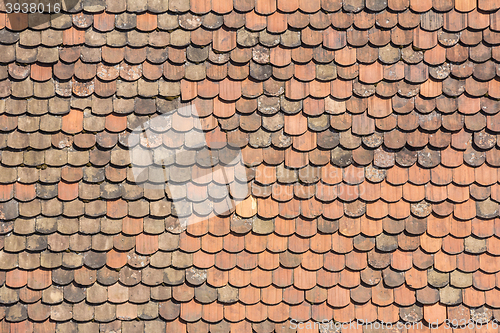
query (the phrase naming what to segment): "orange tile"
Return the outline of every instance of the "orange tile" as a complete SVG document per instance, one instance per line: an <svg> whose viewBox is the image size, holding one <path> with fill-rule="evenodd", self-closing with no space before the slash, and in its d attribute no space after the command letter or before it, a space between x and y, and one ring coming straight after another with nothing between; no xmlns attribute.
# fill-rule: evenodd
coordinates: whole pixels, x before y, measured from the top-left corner
<svg viewBox="0 0 500 333"><path fill-rule="evenodd" d="M383 68L382 64L377 61L373 63L368 65L360 64L359 67L359 80L365 83L369 84L373 84L378 82L382 80L383 78Z"/></svg>
<svg viewBox="0 0 500 333"><path fill-rule="evenodd" d="M83 44L85 41L85 31L84 29L80 29L73 27L71 27L68 29L63 30L63 44L66 45L76 45Z"/></svg>
<svg viewBox="0 0 500 333"><path fill-rule="evenodd" d="M474 168L469 166L465 164L453 169L453 182L460 185L469 185L473 183L475 179L475 173Z"/></svg>
<svg viewBox="0 0 500 333"><path fill-rule="evenodd" d="M255 304L246 306L246 319L252 322L260 322L266 319L268 315L267 312L267 307L265 304L261 303L257 303Z"/></svg>
<svg viewBox="0 0 500 333"><path fill-rule="evenodd" d="M495 288L496 289L492 289L485 292L485 303L492 307L497 308L499 305L500 307L500 292L499 290ZM476 303L476 304L481 303L479 300Z"/></svg>
<svg viewBox="0 0 500 333"><path fill-rule="evenodd" d="M415 298L415 290L409 288L404 284L394 289L394 302L399 305L404 306L410 306L414 304L415 304L416 299ZM380 307L379 310L380 312Z"/></svg>
<svg viewBox="0 0 500 333"><path fill-rule="evenodd" d="M171 332L186 333L186 323L182 322L177 318L178 319L176 319L172 321L168 321L166 324L166 330L167 332Z"/></svg>
<svg viewBox="0 0 500 333"><path fill-rule="evenodd" d="M480 261L478 256L477 255L473 255L466 253L462 253L458 255L457 256L457 268L465 272L474 272L479 269L480 265Z"/></svg>
<svg viewBox="0 0 500 333"><path fill-rule="evenodd" d="M251 269L257 267L258 260L258 256L255 254L244 251L237 254L237 266L241 268L246 270Z"/></svg>
<svg viewBox="0 0 500 333"><path fill-rule="evenodd" d="M62 129L65 133L72 134L78 133L82 131L83 129L83 112L79 110L75 109L70 109L70 112L62 117Z"/></svg>
<svg viewBox="0 0 500 333"><path fill-rule="evenodd" d="M455 8L457 11L464 12L469 12L473 10L476 6L477 4L475 0L455 0Z"/></svg>
<svg viewBox="0 0 500 333"><path fill-rule="evenodd" d="M16 269L6 272L6 278L5 282L9 287L14 288L19 288L25 286L27 283L28 275L27 271L19 269Z"/></svg>
<svg viewBox="0 0 500 333"><path fill-rule="evenodd" d="M333 317L333 309L326 303L328 302L324 302L320 304L313 304L311 307L311 317L314 321L319 322L323 321L324 320L331 320Z"/></svg>
<svg viewBox="0 0 500 333"><path fill-rule="evenodd" d="M245 270L238 268L240 267L236 267L229 271L228 280L231 285L237 287L245 287L249 285L251 281L251 272L250 270L246 270L246 266L245 268L244 266Z"/></svg>
<svg viewBox="0 0 500 333"><path fill-rule="evenodd" d="M372 288L372 302L377 305L382 306L386 306L392 303L394 299L393 293L393 289L390 289L384 286L382 282L381 282Z"/></svg>
<svg viewBox="0 0 500 333"><path fill-rule="evenodd" d="M159 246L158 241L158 235L151 235L143 233L141 233L135 237L136 241L136 250L138 253L146 255L155 253L158 249Z"/></svg>
<svg viewBox="0 0 500 333"><path fill-rule="evenodd" d="M299 267L295 268L293 272L293 275L294 285L296 288L305 290L313 288L316 284L316 272L306 270L299 266Z"/></svg>
<svg viewBox="0 0 500 333"><path fill-rule="evenodd" d="M121 132L125 130L127 125L127 117L122 116L118 116L114 114L110 114L106 116L105 125L106 129L111 132L116 133L117 133Z"/></svg>
<svg viewBox="0 0 500 333"><path fill-rule="evenodd" d="M219 28L213 32L213 46L214 50L222 52L228 52L236 47L236 32L223 28Z"/></svg>
<svg viewBox="0 0 500 333"><path fill-rule="evenodd" d="M327 300L328 304L334 307L343 307L349 304L350 300L350 296L349 289L344 288L339 286L335 286L333 287L328 289L328 296Z"/></svg>
<svg viewBox="0 0 500 333"><path fill-rule="evenodd" d="M246 310L244 305L240 303L235 303L231 304L226 304L223 309L224 313L224 318L229 321L233 323L238 322L244 319L245 319L245 314Z"/></svg>
<svg viewBox="0 0 500 333"><path fill-rule="evenodd" d="M473 285L476 289L484 291L492 289L496 286L496 279L495 274L492 274L484 273L480 271L477 271L473 273Z"/></svg>
<svg viewBox="0 0 500 333"><path fill-rule="evenodd" d="M500 264L497 259L497 258L491 255L486 253L487 254L481 254L479 257L481 270L482 270L488 273L495 273L499 271L500 271Z"/></svg>
<svg viewBox="0 0 500 333"><path fill-rule="evenodd" d="M476 289L472 287L468 287L468 288L463 289L462 294L463 300L463 304L467 306L468 307L479 307L485 304L485 292L477 290Z"/></svg>
<svg viewBox="0 0 500 333"><path fill-rule="evenodd" d="M10 323L10 333L15 333L30 332L34 332L33 329L34 323L28 320L23 320L25 321L14 322Z"/></svg>
<svg viewBox="0 0 500 333"><path fill-rule="evenodd" d="M338 78L336 79L331 81L331 85L330 90L333 97L340 99L344 99L350 97L352 94L352 81L348 80L342 80Z"/></svg>
<svg viewBox="0 0 500 333"><path fill-rule="evenodd" d="M422 288L426 286L427 286L427 270L422 270L414 268L411 268L409 271L405 272L405 274L406 284L413 289L413 288L418 289ZM399 299L395 298L395 301L399 304L403 305L404 304L400 303L401 299ZM414 291L410 289L409 292L414 293L412 294L414 299L415 295ZM410 299L407 299L403 302L411 302L411 297ZM404 294L406 295L409 291L405 291ZM395 292L395 297L396 297L396 293ZM413 301L411 304L415 302Z"/></svg>
<svg viewBox="0 0 500 333"><path fill-rule="evenodd" d="M386 323L393 323L398 322L399 318L399 307L396 305L392 304L384 307L378 307L378 319Z"/></svg>
<svg viewBox="0 0 500 333"><path fill-rule="evenodd" d="M370 302L368 302L364 304L356 304L355 307L355 311L356 319L361 320L363 320L363 322L372 322L377 320L377 309L378 307L374 305Z"/></svg>
<svg viewBox="0 0 500 333"><path fill-rule="evenodd" d="M295 12L299 7L299 0L277 0L277 8L281 11L287 13Z"/></svg>
<svg viewBox="0 0 500 333"><path fill-rule="evenodd" d="M412 252L408 251L406 251L396 250L396 251L392 253L391 260L391 266L395 269L399 271L406 271L412 268Z"/></svg>
<svg viewBox="0 0 500 333"><path fill-rule="evenodd" d="M368 114L373 117L376 118L383 118L391 114L392 112L392 104L391 99L376 97L378 96L371 96L368 100Z"/></svg>
<svg viewBox="0 0 500 333"><path fill-rule="evenodd" d="M121 199L117 199L119 200L106 201L107 207L107 215L112 218L122 218L126 216L128 212L128 207L127 202Z"/></svg>
<svg viewBox="0 0 500 333"><path fill-rule="evenodd" d="M498 181L498 175L497 168L495 168L488 166L485 162L484 164L478 167L474 168L475 180L478 184L485 186L490 186L494 184Z"/></svg>
<svg viewBox="0 0 500 333"><path fill-rule="evenodd" d="M444 322L447 318L446 306L443 305L439 303L437 303L433 305L424 305L424 318L427 322L432 323L436 323L440 324Z"/></svg>
<svg viewBox="0 0 500 333"><path fill-rule="evenodd" d="M219 1L212 1L212 10L217 13L220 14L225 14L231 12L233 8L233 1L229 0L223 0Z"/></svg>
<svg viewBox="0 0 500 333"><path fill-rule="evenodd" d="M438 252L434 254L434 267L438 270L442 272L450 272L456 269L457 264L456 261L456 255L449 255L442 251L438 251Z"/></svg>
<svg viewBox="0 0 500 333"><path fill-rule="evenodd" d="M395 203L389 203L389 216L390 216L396 219L402 219L408 217L410 214L410 203L403 201L405 200L401 200Z"/></svg>
<svg viewBox="0 0 500 333"><path fill-rule="evenodd" d="M260 14L264 15L268 15L273 13L276 11L276 7L277 5L275 1L269 0L256 0L255 3L255 11Z"/></svg>
<svg viewBox="0 0 500 333"><path fill-rule="evenodd" d="M331 27L326 28L328 29L323 30L323 46L329 49L337 50L340 49L344 48L346 45L347 40L346 39L346 35L345 31L342 31L334 29Z"/></svg>
<svg viewBox="0 0 500 333"><path fill-rule="evenodd" d="M455 204L454 211L454 216L460 219L467 220L467 219L471 219L476 216L476 206L475 202L471 198L470 200L460 203Z"/></svg>
<svg viewBox="0 0 500 333"><path fill-rule="evenodd" d="M198 14L203 14L208 13L211 9L211 3L210 1L200 0L191 0L190 3L190 9L193 13Z"/></svg>
<svg viewBox="0 0 500 333"><path fill-rule="evenodd" d="M438 202L443 201L447 199L448 191L447 186L437 186L430 184L426 184L425 188L426 198L428 201L433 202Z"/></svg>
<svg viewBox="0 0 500 333"><path fill-rule="evenodd" d="M424 30L419 27L417 27L417 28L413 30L413 45L418 48L420 49L424 49L425 50L430 49L437 45L437 31L430 32Z"/></svg>
<svg viewBox="0 0 500 333"><path fill-rule="evenodd" d="M157 15L156 15L152 13L147 12L136 15L136 19L137 20L136 25L137 29L141 31L152 31L156 29L157 27Z"/></svg>
<svg viewBox="0 0 500 333"><path fill-rule="evenodd" d="M464 221L453 218L453 216L450 216L450 233L454 236L459 238L463 238L469 236L471 233L471 220Z"/></svg>
<svg viewBox="0 0 500 333"><path fill-rule="evenodd" d="M31 71L30 69L31 77L32 79L36 81L44 81L48 80L53 77L52 76L52 66L44 64L41 64L35 63L31 65Z"/></svg>
<svg viewBox="0 0 500 333"><path fill-rule="evenodd" d="M124 234L131 235L136 235L142 232L143 230L143 219L141 218L133 218L128 216L122 219L122 231Z"/></svg>
<svg viewBox="0 0 500 333"><path fill-rule="evenodd" d="M52 277L51 272L50 270L40 269L34 269L36 270L28 271L27 283L28 287L32 289L39 290L47 288L52 282Z"/></svg>
<svg viewBox="0 0 500 333"><path fill-rule="evenodd" d="M181 233L179 236L179 248L184 251L187 252L194 252L198 251L201 247L201 239L200 235L195 234L191 234L191 232L188 233Z"/></svg>
<svg viewBox="0 0 500 333"><path fill-rule="evenodd" d="M214 267L212 267L207 270L207 282L214 287L222 287L228 284L228 271L221 271Z"/></svg>
<svg viewBox="0 0 500 333"><path fill-rule="evenodd" d="M69 201L73 200L77 198L78 198L79 188L79 184L77 183L73 183L59 182L58 185L58 197L60 200Z"/></svg>
<svg viewBox="0 0 500 333"><path fill-rule="evenodd" d="M107 253L107 258L106 265L110 267L111 268L117 269L125 266L127 263L128 258L127 257L128 253L126 252L119 252L113 249Z"/></svg>
<svg viewBox="0 0 500 333"><path fill-rule="evenodd" d="M103 32L108 31L114 29L114 25L115 15L106 12L102 12L102 13L94 15L93 19L94 25L94 27L98 30Z"/></svg>
<svg viewBox="0 0 500 333"><path fill-rule="evenodd" d="M212 302L214 303L207 304L203 304L202 316L203 320L204 320L210 323L215 323L219 321L221 321L224 316L224 310L222 304L217 302Z"/></svg>
<svg viewBox="0 0 500 333"><path fill-rule="evenodd" d="M199 96L205 98L212 98L218 95L219 93L219 84L210 80L205 79L205 80L198 81L197 86L197 91Z"/></svg>
<svg viewBox="0 0 500 333"><path fill-rule="evenodd" d="M237 254L230 253L224 252L226 251L221 251L215 255L215 266L220 269L227 270L233 269L236 266L237 262Z"/></svg>
<svg viewBox="0 0 500 333"><path fill-rule="evenodd" d="M380 219L388 215L389 213L389 205L385 202L382 200L378 200L378 201L367 203L366 208L366 215L372 218L376 219Z"/></svg>
<svg viewBox="0 0 500 333"><path fill-rule="evenodd" d="M197 93L197 83L193 81L189 81L185 79L181 80L181 98L186 101L191 100L196 97Z"/></svg>
<svg viewBox="0 0 500 333"><path fill-rule="evenodd" d="M459 238L456 238L452 236L448 235L448 236L444 237L442 243L442 250L448 254L458 254L463 252L464 250L464 244L463 239Z"/></svg>
<svg viewBox="0 0 500 333"><path fill-rule="evenodd" d="M233 101L238 99L241 95L241 82L239 81L234 81L226 78L219 83L219 97L224 100L227 101Z"/></svg>

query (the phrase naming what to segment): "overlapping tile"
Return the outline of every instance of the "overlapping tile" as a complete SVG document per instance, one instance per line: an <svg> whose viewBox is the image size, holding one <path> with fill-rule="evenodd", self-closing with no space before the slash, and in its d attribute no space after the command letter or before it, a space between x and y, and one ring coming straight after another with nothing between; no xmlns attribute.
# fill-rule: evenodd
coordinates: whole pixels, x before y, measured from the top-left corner
<svg viewBox="0 0 500 333"><path fill-rule="evenodd" d="M0 72L1 221L0 294L2 331L100 330L190 332L282 332L289 328L289 321L355 320L434 323L463 317L478 322L499 319L498 284L500 177L498 79L499 11L494 1L280 1L267 0L136 2L115 0L97 3L83 2L40 28L25 14L0 14L0 62L5 66ZM138 147L155 153L140 160L140 172L134 174L130 152ZM179 222L191 213L202 217L198 223L184 226ZM195 105L200 119L196 124L182 106ZM162 115L174 111L171 123L158 121ZM237 205L224 200L226 184ZM195 132L207 140L206 147L197 146ZM243 169L232 161L240 148ZM137 126L144 128L144 138L132 135ZM211 168L223 166L229 174L213 173ZM172 157L171 152L182 148L186 153Z"/></svg>

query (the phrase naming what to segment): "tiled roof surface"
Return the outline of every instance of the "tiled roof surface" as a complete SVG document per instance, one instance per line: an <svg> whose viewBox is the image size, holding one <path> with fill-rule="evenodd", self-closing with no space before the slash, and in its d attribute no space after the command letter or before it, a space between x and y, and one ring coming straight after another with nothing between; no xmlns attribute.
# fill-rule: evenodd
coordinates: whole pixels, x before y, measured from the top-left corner
<svg viewBox="0 0 500 333"><path fill-rule="evenodd" d="M482 321L500 319L500 147L500 2L495 0L142 0L82 0L62 15L0 13L0 219L0 332L9 332L197 332L290 332L288 320L346 322L357 319L368 321L442 323L447 319ZM173 206L171 190L148 188L163 160L154 160L139 181L132 172L129 150L144 145L190 151L170 164L168 180L188 203L187 211L206 218L183 228L178 219L183 213ZM246 169L223 178L197 182L194 175L213 166L226 165L225 156L240 149ZM230 210L213 183L247 185L249 192L231 193L239 205ZM178 119L165 128L155 127L149 120L172 110ZM208 147L193 149L186 141L193 130L206 134ZM201 119L198 127L177 109L194 104ZM142 125L157 141L129 140L131 132ZM168 130L180 134L177 141L170 138Z"/></svg>

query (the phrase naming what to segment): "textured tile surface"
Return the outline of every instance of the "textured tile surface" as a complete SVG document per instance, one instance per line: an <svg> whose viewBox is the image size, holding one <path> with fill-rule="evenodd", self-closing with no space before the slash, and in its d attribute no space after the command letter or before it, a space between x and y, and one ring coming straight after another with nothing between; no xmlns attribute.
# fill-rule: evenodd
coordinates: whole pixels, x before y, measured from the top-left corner
<svg viewBox="0 0 500 333"><path fill-rule="evenodd" d="M81 1L61 15L8 14L0 4L0 332L291 332L289 321L317 322L322 320L437 324L443 329L447 320L485 322L500 318L500 79L500 2L493 0L230 0ZM181 223L188 216L197 216L197 223Z"/></svg>

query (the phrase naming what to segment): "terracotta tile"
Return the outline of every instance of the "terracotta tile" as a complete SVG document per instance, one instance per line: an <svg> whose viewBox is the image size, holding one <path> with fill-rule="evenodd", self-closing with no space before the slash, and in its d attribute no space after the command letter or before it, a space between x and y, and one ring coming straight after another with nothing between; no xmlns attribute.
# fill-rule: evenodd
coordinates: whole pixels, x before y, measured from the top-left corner
<svg viewBox="0 0 500 333"><path fill-rule="evenodd" d="M167 322L166 325L166 329L169 331L173 331L181 333L185 333L186 331L186 324L177 319L175 319L175 320Z"/></svg>
<svg viewBox="0 0 500 333"><path fill-rule="evenodd" d="M244 319L245 317L245 306L239 303L235 303L231 304L228 304L224 306L224 318L229 321L235 323L233 322L238 322Z"/></svg>
<svg viewBox="0 0 500 333"><path fill-rule="evenodd" d="M411 269L405 273L406 282L408 286L412 288L419 289L425 287L427 284L427 271L413 268ZM414 257L414 262L415 260L415 255Z"/></svg>
<svg viewBox="0 0 500 333"><path fill-rule="evenodd" d="M107 215L112 218L119 218L123 217L127 215L127 204L122 199L118 199L118 200L111 201L107 201Z"/></svg>
<svg viewBox="0 0 500 333"><path fill-rule="evenodd" d="M454 216L460 219L464 219L465 220L470 219L476 216L476 207L475 203L471 200L470 200L463 203L461 203L455 204L454 212Z"/></svg>
<svg viewBox="0 0 500 333"><path fill-rule="evenodd" d="M231 50L235 48L236 46L236 33L233 31L227 30L220 28L222 29L215 30L213 33L214 49L221 52L226 52Z"/></svg>
<svg viewBox="0 0 500 333"><path fill-rule="evenodd" d="M477 290L471 287L463 289L463 304L469 307L477 307L481 306L485 304L485 292Z"/></svg>
<svg viewBox="0 0 500 333"><path fill-rule="evenodd" d="M157 27L157 16L153 14L149 13L145 12L147 13L143 13L136 16L137 24L137 29L141 31L152 31L156 29Z"/></svg>
<svg viewBox="0 0 500 333"><path fill-rule="evenodd" d="M455 2L455 9L461 12L468 12L476 8L477 3L475 1L467 0L458 0L456 1Z"/></svg>
<svg viewBox="0 0 500 333"><path fill-rule="evenodd" d="M219 14L223 14L228 13L232 10L233 6L233 2L232 1L224 0L223 1L213 2L212 5L212 10L217 13Z"/></svg>

